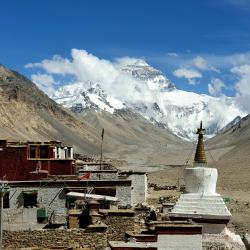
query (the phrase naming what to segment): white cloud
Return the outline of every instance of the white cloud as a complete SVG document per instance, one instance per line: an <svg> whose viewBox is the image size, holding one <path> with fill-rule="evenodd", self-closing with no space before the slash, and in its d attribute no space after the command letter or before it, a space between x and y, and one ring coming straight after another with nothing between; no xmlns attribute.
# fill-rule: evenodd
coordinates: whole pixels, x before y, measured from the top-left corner
<svg viewBox="0 0 250 250"><path fill-rule="evenodd" d="M25 65L25 68L43 68L47 73L52 74L58 74L62 75L71 74L75 74L75 71L73 66L71 62L67 59L65 59L58 55L56 55L50 60L46 59L39 63L29 63Z"/></svg>
<svg viewBox="0 0 250 250"><path fill-rule="evenodd" d="M126 93L126 98L136 101L138 99L153 100L153 94L142 81L136 80L129 74L120 70L120 67L126 63L134 63L136 60L140 63L144 62L142 59L125 57L121 59L116 59L115 62L99 58L91 54L84 50L72 49L71 54L73 60L66 59L59 56L55 56L51 59L46 59L39 63L30 63L24 66L27 68L39 68L44 70L47 74L64 75L73 75L78 82L82 82L88 89L90 82L99 83L103 89L113 96L124 100L124 93ZM45 90L45 85L43 89L48 93L52 89ZM141 91L134 91L139 90Z"/></svg>
<svg viewBox="0 0 250 250"><path fill-rule="evenodd" d="M168 56L173 57L178 57L178 54L174 52L169 52L171 53L167 53Z"/></svg>
<svg viewBox="0 0 250 250"><path fill-rule="evenodd" d="M194 66L200 70L204 71L206 70L210 71L214 71L218 73L219 73L219 70L212 66L208 64L207 60L204 58L200 56L196 56L193 60L193 62Z"/></svg>
<svg viewBox="0 0 250 250"><path fill-rule="evenodd" d="M232 67L239 66L245 64L250 64L250 51L245 53L223 54L199 54L201 55L187 53L185 54L179 54L178 57L173 57L164 55L160 55L153 58L151 60L158 64L167 65L170 67L189 68L195 68L199 70L205 70L220 73L222 70L231 68Z"/></svg>
<svg viewBox="0 0 250 250"><path fill-rule="evenodd" d="M193 69L181 68L180 68L176 70L173 73L176 77L181 78L186 78L190 84L195 85L196 83L196 79L198 78L202 78L202 74L199 72Z"/></svg>
<svg viewBox="0 0 250 250"><path fill-rule="evenodd" d="M129 100L136 101L138 100L153 101L156 94L148 88L144 82L135 79L128 73L120 70L121 67L128 64L141 63L146 64L143 59L126 57L116 59L112 61L101 59L91 54L84 50L72 49L71 54L72 58L64 58L57 55L37 63L30 63L24 66L27 68L33 68L39 70L43 70L42 73L36 73L31 76L32 80L44 91L50 95L57 88L58 81L56 81L58 77L65 76L64 81L68 76L75 81L83 83L89 89L90 82L99 83L104 90L109 94L123 101ZM196 84L203 76L201 71L220 65L225 66L227 70L232 68L230 77L237 77L238 81L234 84L237 92L236 97L238 101L245 109L250 111L250 102L248 101L250 96L250 52L245 53L222 56L193 56L183 64L179 60L179 65L173 73L176 77L186 79L191 84ZM227 88L223 82L216 77L209 83L208 88L210 94L216 96L220 95L223 90ZM180 54L175 60L181 59Z"/></svg>
<svg viewBox="0 0 250 250"><path fill-rule="evenodd" d="M246 64L244 65L238 66L231 69L231 72L237 75L238 76L238 80L235 85L235 88L237 92L236 97L239 104L249 113L250 111L250 68L250 64Z"/></svg>
<svg viewBox="0 0 250 250"><path fill-rule="evenodd" d="M207 70L208 68L207 61L202 57L200 56L198 56L193 59L194 64L198 69L203 70Z"/></svg>
<svg viewBox="0 0 250 250"><path fill-rule="evenodd" d="M53 76L47 74L43 74L37 73L39 74L33 74L31 75L31 79L38 87L44 91L49 94L54 92L54 87L55 81L53 77Z"/></svg>
<svg viewBox="0 0 250 250"><path fill-rule="evenodd" d="M225 83L221 80L217 78L215 78L210 81L212 82L208 84L208 92L213 96L217 96L221 95L222 89L225 88L226 88L226 87Z"/></svg>
<svg viewBox="0 0 250 250"><path fill-rule="evenodd" d="M222 55L206 55L205 57L209 64L214 66L215 67L220 69L234 66L239 66L241 65L250 63L250 52L245 52L247 53L238 53Z"/></svg>
<svg viewBox="0 0 250 250"><path fill-rule="evenodd" d="M250 4L250 0L225 0L228 2L233 5L241 8L245 10L249 10Z"/></svg>

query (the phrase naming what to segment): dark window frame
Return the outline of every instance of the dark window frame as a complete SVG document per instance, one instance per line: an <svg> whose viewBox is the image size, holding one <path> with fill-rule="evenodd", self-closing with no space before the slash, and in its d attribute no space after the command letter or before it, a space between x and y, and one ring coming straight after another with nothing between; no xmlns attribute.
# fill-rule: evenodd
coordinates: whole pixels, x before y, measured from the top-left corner
<svg viewBox="0 0 250 250"><path fill-rule="evenodd" d="M23 207L26 208L37 207L38 203L38 192L34 190L35 191L24 191L22 192L23 198Z"/></svg>

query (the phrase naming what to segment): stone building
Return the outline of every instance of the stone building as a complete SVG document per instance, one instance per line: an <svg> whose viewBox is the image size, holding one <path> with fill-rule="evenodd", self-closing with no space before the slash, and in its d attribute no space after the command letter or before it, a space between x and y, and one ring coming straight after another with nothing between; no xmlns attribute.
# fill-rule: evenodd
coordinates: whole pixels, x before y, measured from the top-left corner
<svg viewBox="0 0 250 250"><path fill-rule="evenodd" d="M89 193L101 195L110 195L116 197L118 200L118 204L125 206L131 205L131 180L76 180L78 179L72 180L53 179L49 180L37 180L29 181L9 182L9 192L4 195L4 208L3 210L4 222L8 228L17 223L29 228L40 226L37 223L37 212L40 208L44 208L45 211L44 216L44 220L50 220L54 223L59 223L66 224L67 209L72 200L66 198L66 194L72 191L84 193Z"/></svg>
<svg viewBox="0 0 250 250"><path fill-rule="evenodd" d="M76 200L93 199L98 199L101 205L101 208L109 208L113 206L125 208L129 208L139 203L145 203L147 195L146 183L141 181L146 179L145 174L135 174L135 178L132 172L129 175L131 179L127 176L123 176L119 178L118 172L111 179L110 172L103 172L100 174L102 179L96 178L96 170L90 173L90 174L88 179L80 179L76 176L55 176L45 179L25 181L9 181L9 192L4 195L4 208L3 212L4 218L5 228L14 228L16 224L22 225L26 228L39 228L45 226L38 223L37 224L39 211L43 211L44 221L47 221L55 223L65 224L67 220L67 212L69 208L71 208ZM111 202L107 199L104 198L108 196L116 198L117 202ZM71 193L78 194L80 195L67 195Z"/></svg>

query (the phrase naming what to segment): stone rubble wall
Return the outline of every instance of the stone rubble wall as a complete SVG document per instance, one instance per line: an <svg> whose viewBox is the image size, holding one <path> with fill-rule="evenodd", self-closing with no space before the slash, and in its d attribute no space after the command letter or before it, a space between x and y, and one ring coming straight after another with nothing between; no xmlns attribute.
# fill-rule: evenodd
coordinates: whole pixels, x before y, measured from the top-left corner
<svg viewBox="0 0 250 250"><path fill-rule="evenodd" d="M107 233L92 232L90 233L82 229L76 229L66 230L57 229L53 230L37 230L33 231L29 230L23 231L3 231L3 241L4 249L14 249L29 248L27 247L34 248L42 249L49 248L62 247L76 249L84 248L88 248L92 250L104 250L107 246Z"/></svg>
<svg viewBox="0 0 250 250"><path fill-rule="evenodd" d="M107 231L107 235L108 241L121 241L125 240L125 233L128 231L134 231L135 225L135 219L134 217L130 217L116 216L112 215L110 216L108 215L103 221L108 227Z"/></svg>
<svg viewBox="0 0 250 250"><path fill-rule="evenodd" d="M3 238L4 249L18 249L31 247L41 249L57 247L63 247L67 248L71 247L73 249L88 248L92 250L102 250L106 248L108 244L108 241L117 240L125 240L125 231L133 231L135 227L135 217L131 215L130 216L126 216L119 214L107 214L103 220L103 222L108 226L106 232L88 232L84 229L58 229L38 230L8 231L4 231Z"/></svg>
<svg viewBox="0 0 250 250"><path fill-rule="evenodd" d="M125 205L123 206L130 205L131 205L131 186L117 186L116 189L116 199L117 197L119 201L119 205Z"/></svg>
<svg viewBox="0 0 250 250"><path fill-rule="evenodd" d="M103 172L99 171L101 172L91 172L90 177L91 180L113 180L118 178L117 175L117 173L109 172ZM84 172L81 174L85 174Z"/></svg>

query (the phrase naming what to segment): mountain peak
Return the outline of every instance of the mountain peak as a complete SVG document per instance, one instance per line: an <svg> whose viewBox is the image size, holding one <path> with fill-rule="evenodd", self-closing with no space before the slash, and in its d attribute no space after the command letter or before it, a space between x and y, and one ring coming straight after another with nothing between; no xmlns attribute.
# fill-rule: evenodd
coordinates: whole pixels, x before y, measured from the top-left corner
<svg viewBox="0 0 250 250"><path fill-rule="evenodd" d="M141 59L135 59L134 62L132 62L126 65L128 66L132 66L145 67L150 67L150 66L145 60Z"/></svg>
<svg viewBox="0 0 250 250"><path fill-rule="evenodd" d="M147 62L142 59L138 59L133 62L132 61L122 67L121 70L129 74L134 78L138 80L143 81L147 84L149 89L152 90L168 91L169 90L175 89L175 86L160 70L156 69L148 64Z"/></svg>

